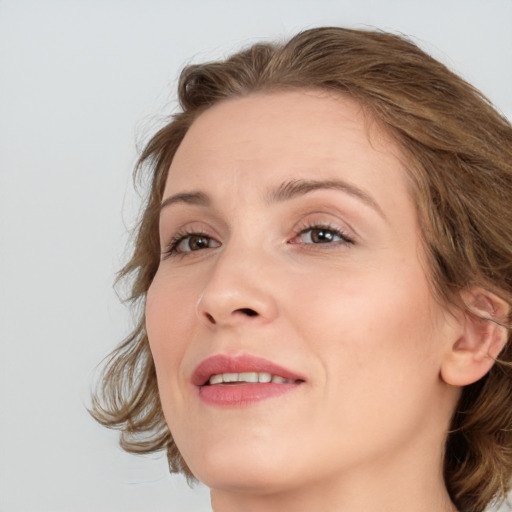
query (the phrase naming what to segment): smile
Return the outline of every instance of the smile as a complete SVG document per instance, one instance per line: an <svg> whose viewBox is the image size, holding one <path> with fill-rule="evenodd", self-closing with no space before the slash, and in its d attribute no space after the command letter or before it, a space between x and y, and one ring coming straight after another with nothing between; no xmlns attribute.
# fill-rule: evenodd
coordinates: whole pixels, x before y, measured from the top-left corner
<svg viewBox="0 0 512 512"><path fill-rule="evenodd" d="M289 383L293 383L294 381L283 377L265 372L243 372L241 373L230 373L216 374L211 376L208 382L209 385L214 385L226 383L228 384L237 383L276 383L280 384Z"/></svg>
<svg viewBox="0 0 512 512"><path fill-rule="evenodd" d="M220 354L208 358L200 363L194 371L191 379L192 383L197 389L200 400L208 405L228 407L243 407L264 400L277 397L299 388L306 381L303 377L266 359L248 355L242 355L234 357Z"/></svg>

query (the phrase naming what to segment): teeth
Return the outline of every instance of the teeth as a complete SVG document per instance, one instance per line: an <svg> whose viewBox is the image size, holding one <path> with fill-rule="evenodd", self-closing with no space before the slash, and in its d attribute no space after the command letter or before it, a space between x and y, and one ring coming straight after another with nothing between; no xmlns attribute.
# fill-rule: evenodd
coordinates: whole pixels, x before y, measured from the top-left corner
<svg viewBox="0 0 512 512"><path fill-rule="evenodd" d="M292 383L293 381L282 377L265 372L244 372L240 373L225 373L212 375L209 380L209 384L212 385L224 383L242 382L255 383L280 383L278 384L287 383Z"/></svg>
<svg viewBox="0 0 512 512"><path fill-rule="evenodd" d="M247 382L254 383L258 382L259 378L258 373L256 372L243 372L238 375L238 380Z"/></svg>
<svg viewBox="0 0 512 512"><path fill-rule="evenodd" d="M269 373L259 373L258 381L262 383L266 383L271 382L272 378L272 375Z"/></svg>
<svg viewBox="0 0 512 512"><path fill-rule="evenodd" d="M218 384L223 382L223 375L221 374L217 374L219 375L213 375L209 380L209 384Z"/></svg>

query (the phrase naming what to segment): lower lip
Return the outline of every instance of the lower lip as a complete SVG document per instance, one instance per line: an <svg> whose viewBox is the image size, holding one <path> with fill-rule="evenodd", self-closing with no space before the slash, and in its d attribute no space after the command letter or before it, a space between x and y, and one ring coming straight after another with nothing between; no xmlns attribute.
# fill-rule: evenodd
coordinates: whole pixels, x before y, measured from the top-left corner
<svg viewBox="0 0 512 512"><path fill-rule="evenodd" d="M237 407L246 406L264 400L281 396L298 388L301 383L244 383L242 384L227 384L207 385L199 387L199 398L208 405Z"/></svg>

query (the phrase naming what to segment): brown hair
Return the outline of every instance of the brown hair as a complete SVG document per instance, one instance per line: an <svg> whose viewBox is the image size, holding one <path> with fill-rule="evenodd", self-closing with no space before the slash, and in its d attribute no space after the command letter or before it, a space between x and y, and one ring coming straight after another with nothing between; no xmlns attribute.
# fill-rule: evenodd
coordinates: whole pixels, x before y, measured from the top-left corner
<svg viewBox="0 0 512 512"><path fill-rule="evenodd" d="M192 122L204 110L226 99L245 96L253 92L286 88L319 88L349 95L360 102L369 114L386 128L403 150L413 186L434 292L445 304L456 304L461 291L472 285L483 286L512 305L512 127L477 90L404 38L388 33L337 28L317 28L300 33L284 44L256 44L224 61L189 66L183 70L179 83L179 98L182 110L149 141L140 158L136 173L149 172L151 186L137 230L132 258L120 273L120 278L132 277L131 301L142 307L138 324L129 337L114 351L105 368L98 391L93 400L93 416L104 425L121 430L121 447L137 454L166 449L171 471L184 473L193 478L178 450L166 425L159 400L155 370L145 331L143 309L146 293L159 266L158 212L168 171L174 155ZM512 471L512 345L509 341L501 354L501 359L482 380L465 388L453 418L445 449L445 482L453 502L461 512L480 512L493 500L503 498L509 489Z"/></svg>

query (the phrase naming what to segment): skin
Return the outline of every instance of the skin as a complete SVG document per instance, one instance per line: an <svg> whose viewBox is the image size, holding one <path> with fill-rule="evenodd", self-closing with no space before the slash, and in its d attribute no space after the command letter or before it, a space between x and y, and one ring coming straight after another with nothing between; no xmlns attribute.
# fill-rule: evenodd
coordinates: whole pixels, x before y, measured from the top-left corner
<svg viewBox="0 0 512 512"><path fill-rule="evenodd" d="M211 488L215 512L275 510L360 512L369 510L421 512L453 510L442 479L442 447L460 389L444 381L440 371L450 349L462 335L462 323L434 300L426 271L416 214L400 152L391 139L349 98L312 89L250 95L218 104L199 116L182 142L170 168L163 199L178 193L201 192L208 195L210 205L179 201L162 208L160 227L162 260L147 297L146 326L156 367L163 411L177 445L195 476ZM305 377L305 382L289 393L243 407L226 408L203 404L190 380L194 368L207 357L219 353L231 355L249 354L268 359ZM270 191L291 180L340 180L358 189L321 188L268 202ZM320 243L321 228L327 229L327 241ZM174 253L166 253L174 238Z"/></svg>

